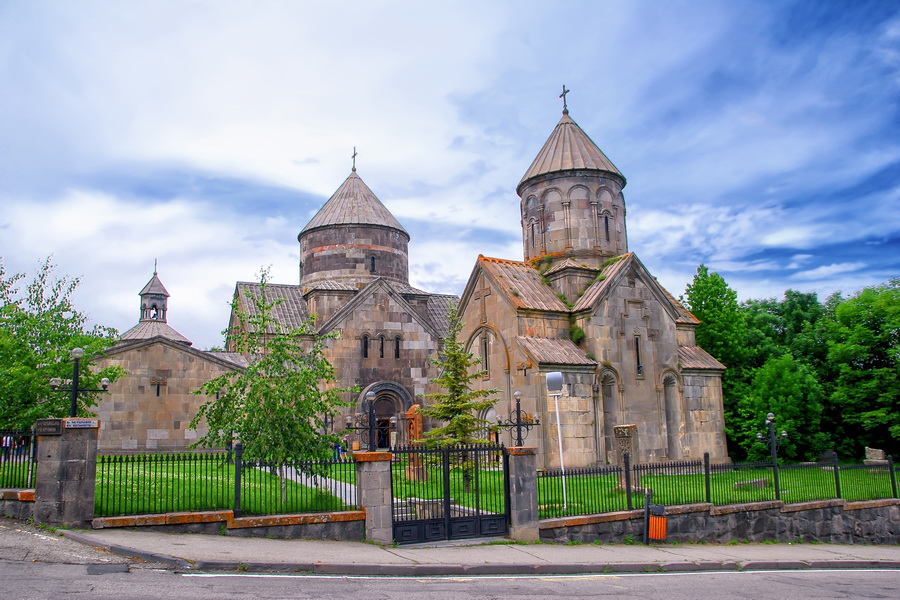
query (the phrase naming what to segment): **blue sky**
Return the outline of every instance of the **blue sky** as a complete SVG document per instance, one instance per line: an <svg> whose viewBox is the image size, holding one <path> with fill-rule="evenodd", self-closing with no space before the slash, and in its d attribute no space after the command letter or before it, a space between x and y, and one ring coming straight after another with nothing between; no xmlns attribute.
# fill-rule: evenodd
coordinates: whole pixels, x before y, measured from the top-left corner
<svg viewBox="0 0 900 600"><path fill-rule="evenodd" d="M413 285L432 292L460 294L478 255L522 259L516 185L560 117L562 83L567 84L570 114L625 175L629 246L674 295L680 295L701 262L722 274L742 299L779 296L786 290L849 293L900 274L900 4L892 1L543 1L321 2L231 1L0 1L0 254L8 271L32 271L42 258L52 253L61 273L83 277L76 302L93 320L125 330L139 319L137 294L152 274L154 260L171 295L169 323L202 348L221 343L235 281L252 279L266 265L277 282L297 283L297 234L348 174L354 145L359 174L411 234L410 273Z"/></svg>

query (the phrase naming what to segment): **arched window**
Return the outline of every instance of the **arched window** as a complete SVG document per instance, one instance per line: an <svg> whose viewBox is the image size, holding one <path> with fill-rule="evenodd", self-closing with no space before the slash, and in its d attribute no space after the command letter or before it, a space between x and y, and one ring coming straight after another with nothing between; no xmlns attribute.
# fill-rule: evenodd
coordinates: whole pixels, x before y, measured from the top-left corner
<svg viewBox="0 0 900 600"><path fill-rule="evenodd" d="M634 336L634 352L636 368L636 373L638 377L643 377L644 371L644 366L642 362L641 347L641 336Z"/></svg>
<svg viewBox="0 0 900 600"><path fill-rule="evenodd" d="M485 378L491 378L489 373L490 369L490 342L489 337L486 333L482 337L482 345L481 352L482 366L483 370L488 372L485 376Z"/></svg>
<svg viewBox="0 0 900 600"><path fill-rule="evenodd" d="M401 338L398 336L394 338L394 358L399 360L400 356L400 346Z"/></svg>
<svg viewBox="0 0 900 600"><path fill-rule="evenodd" d="M380 336L379 338L380 346L380 358L384 359L385 355L385 343L384 336Z"/></svg>
<svg viewBox="0 0 900 600"><path fill-rule="evenodd" d="M608 214L607 214L606 213L603 217L604 220L605 238L608 243L610 240L609 216Z"/></svg>
<svg viewBox="0 0 900 600"><path fill-rule="evenodd" d="M370 257L370 267L369 269L371 273L375 273L375 257L374 255Z"/></svg>
<svg viewBox="0 0 900 600"><path fill-rule="evenodd" d="M362 358L368 358L369 344L369 336L365 334L362 338Z"/></svg>
<svg viewBox="0 0 900 600"><path fill-rule="evenodd" d="M532 249L536 248L537 224L535 220L530 221L530 227L531 247Z"/></svg>

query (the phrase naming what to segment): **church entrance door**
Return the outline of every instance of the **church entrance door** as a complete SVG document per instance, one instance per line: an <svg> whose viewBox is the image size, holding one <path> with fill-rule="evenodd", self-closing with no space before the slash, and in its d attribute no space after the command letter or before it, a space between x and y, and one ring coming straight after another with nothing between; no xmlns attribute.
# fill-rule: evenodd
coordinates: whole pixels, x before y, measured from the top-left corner
<svg viewBox="0 0 900 600"><path fill-rule="evenodd" d="M508 451L503 445L479 445L441 448L426 448L419 446L405 446L392 448L392 512L394 541L400 544L506 535L509 530L509 496Z"/></svg>

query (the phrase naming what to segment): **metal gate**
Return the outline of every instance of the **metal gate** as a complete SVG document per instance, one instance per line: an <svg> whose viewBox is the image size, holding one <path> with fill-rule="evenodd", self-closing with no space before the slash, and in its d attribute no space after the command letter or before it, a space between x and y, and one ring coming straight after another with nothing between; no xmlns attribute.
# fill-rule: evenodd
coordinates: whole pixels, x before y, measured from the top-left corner
<svg viewBox="0 0 900 600"><path fill-rule="evenodd" d="M396 543L403 544L443 540L507 535L509 527L509 495L508 452L502 445L477 445L430 449L417 446L406 446L392 449L392 506L393 536Z"/></svg>

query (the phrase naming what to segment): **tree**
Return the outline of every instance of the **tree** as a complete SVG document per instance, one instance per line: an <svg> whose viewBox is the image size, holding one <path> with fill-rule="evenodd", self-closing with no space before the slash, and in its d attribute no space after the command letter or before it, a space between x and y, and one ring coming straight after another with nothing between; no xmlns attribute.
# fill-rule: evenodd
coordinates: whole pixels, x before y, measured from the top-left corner
<svg viewBox="0 0 900 600"><path fill-rule="evenodd" d="M747 327L743 313L739 309L736 292L730 288L723 278L715 272L710 273L705 265L700 264L691 283L686 288L687 299L682 298L682 302L701 322L696 331L696 343L727 367L722 379L725 412L726 432L729 442L729 454L734 450L739 452L733 427L737 413L737 403L743 395L747 377L746 364L749 355L747 351Z"/></svg>
<svg viewBox="0 0 900 600"><path fill-rule="evenodd" d="M768 446L757 439L757 433L767 434L764 424L765 416L770 412L776 414L776 425L778 432L785 430L789 436L782 441L780 456L790 461L815 460L828 445L829 438L821 429L824 394L811 368L797 361L789 354L769 359L761 368L755 370L748 394L741 400L738 411L741 418L733 424L733 429L737 430L740 442L751 460L765 459L769 454Z"/></svg>
<svg viewBox="0 0 900 600"><path fill-rule="evenodd" d="M226 332L235 351L247 356L250 362L246 368L221 375L194 391L212 398L202 405L190 425L195 429L205 419L209 431L194 446L225 447L235 438L242 443L245 456L281 467L292 461L323 461L329 459L339 436L323 433L326 418L335 416L340 406L346 405L341 396L346 390L335 388L335 371L324 355L326 340L332 337L317 334L312 316L295 329L289 330L276 318L275 312L282 299L269 300L268 271L260 272L260 286L247 298L250 308L244 311L237 297L233 303L233 313L238 321ZM320 473L314 465L308 469L315 474L324 474L323 464Z"/></svg>
<svg viewBox="0 0 900 600"><path fill-rule="evenodd" d="M879 447L891 453L900 450L900 277L882 285L866 288L846 300L835 302L832 312L828 312L824 328L827 332L827 360L833 370L833 386L827 407L829 420L843 423L843 435L839 440L841 454L861 455L863 446Z"/></svg>
<svg viewBox="0 0 900 600"><path fill-rule="evenodd" d="M95 373L91 369L91 361L116 341L117 333L115 329L98 325L88 328L86 315L75 308L73 298L80 282L80 278L55 278L52 256L40 263L35 274L22 290L21 285L28 277L22 273L8 274L0 260L0 428L23 429L32 427L36 419L68 416L71 396L61 392L52 392L49 387L50 378L70 379L72 375L70 351L78 346L86 353L80 363L79 388L99 389L100 378L106 377L113 381L125 373L119 368L108 368ZM98 393L79 393L78 413L82 416L91 416L90 407L96 406Z"/></svg>

